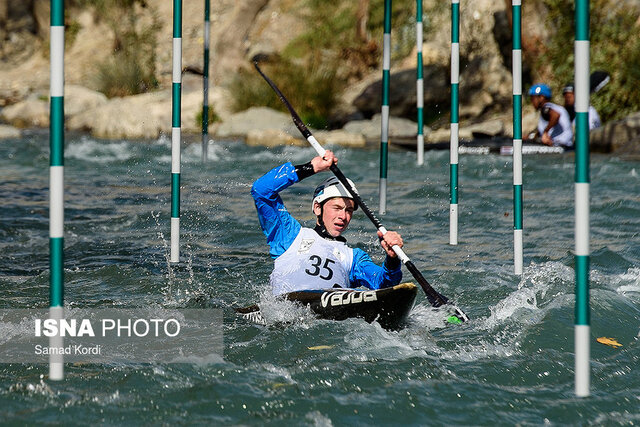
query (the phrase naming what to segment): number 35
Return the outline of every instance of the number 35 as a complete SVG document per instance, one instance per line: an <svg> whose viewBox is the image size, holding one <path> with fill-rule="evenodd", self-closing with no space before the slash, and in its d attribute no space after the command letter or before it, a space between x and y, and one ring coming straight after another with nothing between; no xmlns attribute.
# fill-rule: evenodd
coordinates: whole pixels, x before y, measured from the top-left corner
<svg viewBox="0 0 640 427"><path fill-rule="evenodd" d="M329 264L335 263L337 261L330 259L325 259L323 265L322 258L316 255L312 255L309 259L311 261L313 269L306 269L305 272L312 276L318 276L324 280L330 280L333 276L333 272ZM319 275L322 271L323 275Z"/></svg>

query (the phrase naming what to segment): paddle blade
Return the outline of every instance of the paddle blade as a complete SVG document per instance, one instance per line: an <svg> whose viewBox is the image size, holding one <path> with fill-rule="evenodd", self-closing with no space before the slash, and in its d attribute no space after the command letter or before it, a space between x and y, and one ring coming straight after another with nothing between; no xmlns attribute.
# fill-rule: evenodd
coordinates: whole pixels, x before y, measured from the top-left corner
<svg viewBox="0 0 640 427"><path fill-rule="evenodd" d="M447 318L447 322L453 324L462 324L463 322L461 319L456 316L452 315Z"/></svg>
<svg viewBox="0 0 640 427"><path fill-rule="evenodd" d="M610 74L606 71L601 70L597 70L592 72L590 76L590 93L596 93L604 87L610 80Z"/></svg>
<svg viewBox="0 0 640 427"><path fill-rule="evenodd" d="M461 323L469 321L469 319L467 315L461 309L454 305L453 308L455 313L448 317L447 321L450 323L455 324L461 324Z"/></svg>

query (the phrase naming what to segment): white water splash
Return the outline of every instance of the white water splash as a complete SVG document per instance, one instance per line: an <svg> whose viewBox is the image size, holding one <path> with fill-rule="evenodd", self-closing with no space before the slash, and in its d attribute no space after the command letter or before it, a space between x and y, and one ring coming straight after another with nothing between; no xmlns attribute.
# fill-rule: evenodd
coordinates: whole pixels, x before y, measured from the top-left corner
<svg viewBox="0 0 640 427"><path fill-rule="evenodd" d="M492 329L505 323L506 320L510 319L527 324L535 324L541 322L548 310L564 303L565 299L557 297L567 293L566 289L572 289L571 284L574 278L574 270L559 262L548 262L540 265L533 263L525 269L522 279L518 286L518 289L490 308L491 314L483 326L487 329ZM550 290L555 293L548 298L547 294Z"/></svg>
<svg viewBox="0 0 640 427"><path fill-rule="evenodd" d="M316 316L311 312L310 308L277 297L272 294L270 285L261 291L258 305L264 319L268 325L283 324L288 324L305 329L310 328L317 320Z"/></svg>
<svg viewBox="0 0 640 427"><path fill-rule="evenodd" d="M427 353L425 347L433 347L432 341L428 346L428 341L419 340L418 342L409 343L404 337L406 330L397 332L385 330L375 321L368 326L364 320L358 319L362 324L355 328L349 328L344 335L344 340L346 351L339 358L345 362L353 362L354 360L362 362L377 360L403 360L415 357L425 357Z"/></svg>
<svg viewBox="0 0 640 427"><path fill-rule="evenodd" d="M311 424L308 424L317 427L329 427L333 426L331 419L327 416L323 415L320 411L311 411L305 415L305 419Z"/></svg>
<svg viewBox="0 0 640 427"><path fill-rule="evenodd" d="M618 276L614 276L611 280L611 285L617 286L616 291L621 294L625 295L630 294L635 294L640 293L640 268L636 267L628 268L627 272L622 274Z"/></svg>
<svg viewBox="0 0 640 427"><path fill-rule="evenodd" d="M211 161L215 162L220 161L235 161L237 160L230 155L228 144L224 143L219 143L209 140L207 146L207 161ZM202 143L190 143L183 150L181 160L186 163L200 163L202 160Z"/></svg>
<svg viewBox="0 0 640 427"><path fill-rule="evenodd" d="M71 143L65 149L65 156L81 160L99 163L108 163L116 161L122 161L130 159L133 155L130 144L126 142L100 142L83 136L79 143Z"/></svg>

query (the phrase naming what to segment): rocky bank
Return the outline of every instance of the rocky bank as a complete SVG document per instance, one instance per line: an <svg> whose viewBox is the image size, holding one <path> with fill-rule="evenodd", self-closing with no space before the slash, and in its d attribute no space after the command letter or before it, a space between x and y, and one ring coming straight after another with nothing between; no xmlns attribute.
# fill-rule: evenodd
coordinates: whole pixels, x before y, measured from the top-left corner
<svg viewBox="0 0 640 427"><path fill-rule="evenodd" d="M104 21L89 10L68 10L70 20L76 23L77 33L65 51L65 125L68 130L86 131L99 138L150 139L171 132L172 2L148 0L146 13L156 13L161 23L156 54L156 69L160 85L159 90L134 96L110 98L95 90L95 63L112 55L113 35ZM299 18L303 2L288 0L218 0L211 10L211 78L209 103L221 121L211 124L210 133L213 139L239 137L251 144L303 144L288 115L263 108L255 108L235 113L230 108L231 95L226 87L230 77L240 69L248 67L256 55L267 57L280 52L305 29ZM471 138L474 131L491 136L512 136L511 103L510 1L479 0L469 3L461 17L460 138ZM15 137L23 128L48 126L49 62L48 58L49 0L0 1L0 37L3 41L0 50L0 138ZM314 132L321 142L363 147L367 142L380 142L381 69L372 69L342 93L332 121L338 128ZM425 11L431 11L423 45L425 89L425 109L448 119L450 33L448 9L439 7L436 0L424 0ZM202 78L189 70L203 70L203 2L183 3L183 62L182 127L184 132L200 133L200 123L196 120L202 106ZM392 62L390 112L390 141L415 139L417 126L414 120L416 108L415 73L417 48L407 58ZM611 123L592 133L591 142L594 151L640 154L640 116L636 114L624 120ZM523 54L533 54L539 42L547 37L543 6L536 2L523 8ZM436 142L449 140L448 122L442 119L425 128L425 142ZM523 131L535 128L537 115L527 103L524 110Z"/></svg>

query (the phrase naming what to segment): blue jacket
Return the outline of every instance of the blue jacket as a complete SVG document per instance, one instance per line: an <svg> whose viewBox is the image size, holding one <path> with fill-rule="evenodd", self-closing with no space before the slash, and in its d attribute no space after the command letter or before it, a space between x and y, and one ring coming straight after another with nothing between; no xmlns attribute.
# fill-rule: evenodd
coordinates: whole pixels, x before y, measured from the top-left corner
<svg viewBox="0 0 640 427"><path fill-rule="evenodd" d="M288 162L273 169L255 181L250 192L254 199L260 224L270 247L270 255L274 259L284 253L293 242L301 229L301 225L287 210L281 198L278 193L300 180L292 163ZM362 286L372 289L378 289L397 285L402 279L401 263L397 262L398 267L392 270L387 268L387 261L382 267L375 264L367 253L358 248L353 248L353 259L352 268L349 275L350 286L355 288Z"/></svg>

